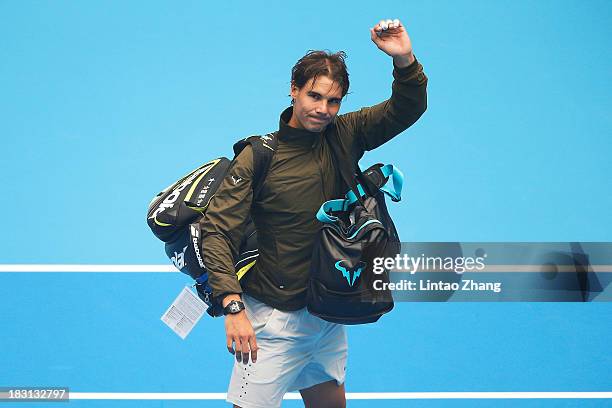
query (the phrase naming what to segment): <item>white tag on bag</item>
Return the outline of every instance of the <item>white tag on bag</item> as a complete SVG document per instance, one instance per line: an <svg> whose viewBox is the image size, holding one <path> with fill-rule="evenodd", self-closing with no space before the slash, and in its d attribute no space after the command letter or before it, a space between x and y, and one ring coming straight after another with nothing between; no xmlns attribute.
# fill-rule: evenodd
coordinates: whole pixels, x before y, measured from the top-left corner
<svg viewBox="0 0 612 408"><path fill-rule="evenodd" d="M206 311L208 307L202 300L187 287L185 287L161 317L162 321L179 336L184 340Z"/></svg>

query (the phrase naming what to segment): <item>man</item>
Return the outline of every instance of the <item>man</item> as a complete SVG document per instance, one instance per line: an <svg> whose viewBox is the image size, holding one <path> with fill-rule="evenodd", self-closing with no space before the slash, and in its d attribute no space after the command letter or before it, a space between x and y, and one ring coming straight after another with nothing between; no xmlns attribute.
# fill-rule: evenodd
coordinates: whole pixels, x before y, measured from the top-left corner
<svg viewBox="0 0 612 408"><path fill-rule="evenodd" d="M257 197L253 197L253 151L249 145L234 160L226 178L214 197L202 221L204 258L214 296L221 300L226 312L225 323L227 348L236 358L227 398L237 408L267 408L280 406L284 393L299 390L307 407L345 407L344 385L347 344L344 326L324 321L308 313L305 307L310 258L319 223L314 216L321 204L329 199L341 197L348 189L334 164L335 160L358 160L365 152L383 144L413 124L425 112L427 79L413 54L411 42L400 20L383 20L370 30L372 40L380 50L392 57L394 82L390 99L370 108L337 116L343 97L348 93L349 83L343 53L310 52L298 61L292 71L291 90L292 106L281 114L279 130L272 135L278 142L265 182ZM254 268L238 283L233 264L233 256L237 253L245 222L251 216L258 232L259 256ZM335 159L328 142L330 137L336 137L350 157Z"/></svg>

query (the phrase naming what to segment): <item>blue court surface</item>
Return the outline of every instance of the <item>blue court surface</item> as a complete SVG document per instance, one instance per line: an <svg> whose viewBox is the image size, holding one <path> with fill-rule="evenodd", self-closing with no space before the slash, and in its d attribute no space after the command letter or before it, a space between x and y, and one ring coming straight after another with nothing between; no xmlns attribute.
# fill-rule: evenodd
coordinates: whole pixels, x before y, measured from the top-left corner
<svg viewBox="0 0 612 408"><path fill-rule="evenodd" d="M145 222L147 206L155 194L187 172L212 158L230 155L232 143L246 136L276 130L279 112L289 105L290 67L309 49L345 50L352 84L340 113L379 103L390 95L392 61L371 43L368 29L382 18L399 18L409 33L417 57L428 76L428 110L415 125L362 159L362 168L377 162L393 163L406 173L403 201L389 206L403 242L612 242L611 145L612 125L611 76L612 3L608 1L409 1L330 3L317 0L303 3L115 1L0 1L0 132L3 153L0 162L2 233L0 249L0 387L68 387L73 396L70 407L223 407L233 358L226 350L223 319L205 316L183 341L159 319L190 278L177 272L154 272L171 264ZM375 324L348 328L349 352L346 386L349 407L612 407L612 302L569 303L486 302L402 303ZM127 265L150 265L144 272L116 272ZM3 403L0 407L48 406L43 403ZM192 400L167 399L158 393L176 393L178 399L197 392ZM301 400L287 399L282 406L303 407ZM54 272L37 272L53 265L65 265Z"/></svg>

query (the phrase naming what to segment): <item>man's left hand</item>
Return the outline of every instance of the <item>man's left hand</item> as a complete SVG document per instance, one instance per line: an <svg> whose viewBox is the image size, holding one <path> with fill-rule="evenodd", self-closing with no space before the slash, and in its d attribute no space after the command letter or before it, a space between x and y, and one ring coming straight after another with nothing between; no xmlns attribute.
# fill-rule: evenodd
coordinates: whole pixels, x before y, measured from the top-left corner
<svg viewBox="0 0 612 408"><path fill-rule="evenodd" d="M398 67L404 67L412 63L414 60L411 41L402 23L398 19L392 20L382 20L372 28L370 30L372 40L381 51L394 58L394 61Z"/></svg>

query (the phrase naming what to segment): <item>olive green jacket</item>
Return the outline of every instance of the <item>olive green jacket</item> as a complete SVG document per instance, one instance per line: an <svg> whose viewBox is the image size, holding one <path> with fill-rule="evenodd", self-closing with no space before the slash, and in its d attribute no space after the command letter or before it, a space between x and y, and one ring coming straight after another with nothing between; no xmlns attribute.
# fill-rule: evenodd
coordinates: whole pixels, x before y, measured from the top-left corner
<svg viewBox="0 0 612 408"><path fill-rule="evenodd" d="M254 201L252 184L253 150L249 145L235 158L226 177L213 198L201 222L203 245L203 259L209 274L209 281L215 297L244 292L269 305L282 310L296 310L305 307L311 254L320 223L315 216L322 203L328 200L341 197L348 189L334 165L331 149L327 141L331 137L338 137L344 154L356 161L367 151L377 148L416 122L426 109L426 91L427 79L420 64L416 61L406 68L394 67L391 98L379 104L338 116L321 132L317 133L287 126L293 110L289 107L281 114L279 130L273 134L278 140L278 146L272 160L268 174L259 196ZM250 213L258 233L259 256L255 265L239 282L236 276L233 260L238 251L245 225Z"/></svg>

